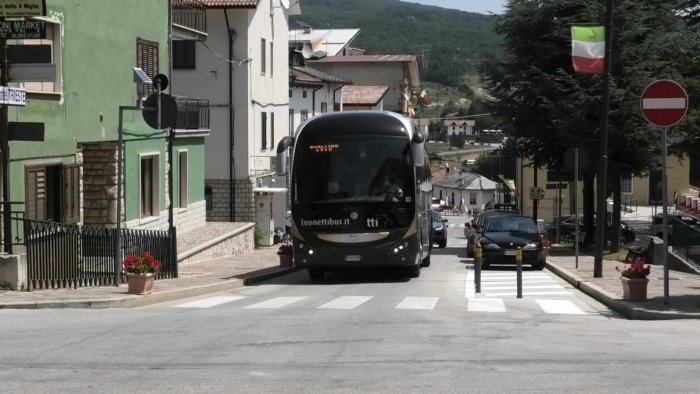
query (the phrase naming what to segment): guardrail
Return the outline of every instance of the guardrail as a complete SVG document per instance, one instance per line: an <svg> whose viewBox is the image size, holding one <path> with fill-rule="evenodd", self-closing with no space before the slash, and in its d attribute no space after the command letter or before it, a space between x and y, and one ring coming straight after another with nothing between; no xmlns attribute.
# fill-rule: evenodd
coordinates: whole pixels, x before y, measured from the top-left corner
<svg viewBox="0 0 700 394"><path fill-rule="evenodd" d="M209 100L203 99L194 99L181 96L174 96L177 105L178 111L176 122L176 129L193 130L209 130L210 126L210 113Z"/></svg>
<svg viewBox="0 0 700 394"><path fill-rule="evenodd" d="M700 270L700 230L695 226L689 225L678 219L670 216L668 220L669 230L672 226L672 231L670 231L669 244L676 253L686 258L688 262Z"/></svg>

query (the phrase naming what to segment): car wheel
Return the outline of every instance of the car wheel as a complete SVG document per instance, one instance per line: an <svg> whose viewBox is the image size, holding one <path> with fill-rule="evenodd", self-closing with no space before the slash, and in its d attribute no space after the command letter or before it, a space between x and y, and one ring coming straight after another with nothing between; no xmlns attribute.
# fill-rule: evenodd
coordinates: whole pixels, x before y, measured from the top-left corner
<svg viewBox="0 0 700 394"><path fill-rule="evenodd" d="M412 266L407 269L407 273L408 277L413 278L417 278L420 276L421 266L419 263L418 265Z"/></svg>
<svg viewBox="0 0 700 394"><path fill-rule="evenodd" d="M324 276L324 270L323 270L319 268L309 268L308 271L309 278L313 280L322 280Z"/></svg>
<svg viewBox="0 0 700 394"><path fill-rule="evenodd" d="M532 264L532 268L535 270L543 270L545 267L546 259L544 258L541 259L537 261L539 262Z"/></svg>

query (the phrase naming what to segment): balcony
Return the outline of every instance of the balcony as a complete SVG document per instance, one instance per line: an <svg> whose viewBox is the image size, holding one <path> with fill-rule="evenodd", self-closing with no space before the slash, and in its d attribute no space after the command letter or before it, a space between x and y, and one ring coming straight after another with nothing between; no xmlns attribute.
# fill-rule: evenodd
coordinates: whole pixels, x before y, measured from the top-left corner
<svg viewBox="0 0 700 394"><path fill-rule="evenodd" d="M172 14L173 32L174 36L181 39L200 40L205 40L207 37L207 31L206 8L204 4L198 0L172 0Z"/></svg>
<svg viewBox="0 0 700 394"><path fill-rule="evenodd" d="M187 130L210 131L210 116L209 101L205 99L194 99L181 96L174 96L177 105L178 111L175 130Z"/></svg>

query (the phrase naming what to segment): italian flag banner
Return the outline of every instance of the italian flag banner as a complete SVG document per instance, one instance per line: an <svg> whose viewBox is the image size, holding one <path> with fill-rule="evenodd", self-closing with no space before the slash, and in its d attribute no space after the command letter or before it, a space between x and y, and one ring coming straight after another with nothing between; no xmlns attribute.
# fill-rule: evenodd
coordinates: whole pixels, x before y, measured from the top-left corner
<svg viewBox="0 0 700 394"><path fill-rule="evenodd" d="M604 74L605 43L605 30L604 26L581 25L577 26L571 26L572 42L572 58L574 71L579 73L598 74Z"/></svg>

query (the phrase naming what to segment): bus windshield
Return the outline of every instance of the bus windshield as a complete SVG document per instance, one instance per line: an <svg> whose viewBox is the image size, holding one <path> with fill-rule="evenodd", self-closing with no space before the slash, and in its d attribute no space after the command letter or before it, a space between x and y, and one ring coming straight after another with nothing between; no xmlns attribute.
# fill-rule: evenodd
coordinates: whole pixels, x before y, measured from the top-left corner
<svg viewBox="0 0 700 394"><path fill-rule="evenodd" d="M295 147L295 174L304 174L295 177L294 200L300 204L314 204L360 202L383 202L399 205L411 204L414 200L413 170L410 141L406 138L391 136L364 136L352 135L305 138L301 137Z"/></svg>

